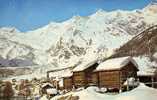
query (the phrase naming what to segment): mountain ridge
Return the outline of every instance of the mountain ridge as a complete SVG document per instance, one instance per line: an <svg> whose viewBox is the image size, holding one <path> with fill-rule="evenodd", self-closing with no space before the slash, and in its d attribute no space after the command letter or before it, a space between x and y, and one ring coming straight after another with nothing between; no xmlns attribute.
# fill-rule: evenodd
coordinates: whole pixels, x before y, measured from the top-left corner
<svg viewBox="0 0 157 100"><path fill-rule="evenodd" d="M60 23L53 22L43 27L39 28L35 30L25 32L21 32L13 28L12 31L6 30L0 28L0 37L1 35L0 42L1 40L0 47L0 56L4 59L9 57L5 56L8 55L11 59L15 59L30 60L33 64L41 66L49 65L53 68L54 67L59 67L57 68L68 66L73 66L80 61L87 58L91 55L97 55L99 59L107 58L113 54L117 48L121 47L139 33L149 27L157 24L157 5L151 4L142 9L127 11L119 10L111 12L107 12L102 10L99 10L95 13L91 15L83 17L79 16L75 16L70 19ZM25 66L20 63L19 66L17 63L17 66L21 67ZM9 64L7 65L1 65L4 66L10 66ZM10 49L13 53L9 53ZM33 55L30 57L29 53Z"/></svg>

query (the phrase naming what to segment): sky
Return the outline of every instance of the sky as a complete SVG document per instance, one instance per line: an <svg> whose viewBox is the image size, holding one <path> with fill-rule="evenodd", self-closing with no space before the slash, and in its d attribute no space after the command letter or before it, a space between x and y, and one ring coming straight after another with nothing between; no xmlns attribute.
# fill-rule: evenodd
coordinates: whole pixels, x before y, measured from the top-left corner
<svg viewBox="0 0 157 100"><path fill-rule="evenodd" d="M97 10L102 9L107 11L111 11L119 9L126 10L140 9L144 7L150 3L152 1L150 0L0 0L0 27L15 27L19 30L23 32L36 29L37 28L44 26L53 21L56 22L61 22L67 20L73 16L79 15L82 16L87 16L92 14L96 12Z"/></svg>

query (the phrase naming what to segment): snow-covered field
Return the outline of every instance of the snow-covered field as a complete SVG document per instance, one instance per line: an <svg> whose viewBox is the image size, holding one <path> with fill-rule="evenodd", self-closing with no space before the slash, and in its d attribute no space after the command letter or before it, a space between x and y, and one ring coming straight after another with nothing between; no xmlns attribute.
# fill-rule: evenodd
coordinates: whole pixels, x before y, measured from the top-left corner
<svg viewBox="0 0 157 100"><path fill-rule="evenodd" d="M110 94L104 93L104 94L96 92L97 89L98 91L98 88L96 87L89 87L86 89L82 90L78 92L71 92L67 94L63 95L64 96L70 95L75 96L79 96L79 100L157 100L157 90L152 88L148 87L141 83L138 87L130 91L121 93L119 94ZM57 96L51 99L52 100L58 100L56 99L61 97L62 96ZM40 100L47 100L44 95Z"/></svg>

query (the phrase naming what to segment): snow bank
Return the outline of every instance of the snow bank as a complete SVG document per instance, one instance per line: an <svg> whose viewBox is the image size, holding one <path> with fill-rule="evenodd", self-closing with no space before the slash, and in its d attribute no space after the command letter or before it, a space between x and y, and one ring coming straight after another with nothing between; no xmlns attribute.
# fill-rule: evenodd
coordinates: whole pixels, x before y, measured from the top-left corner
<svg viewBox="0 0 157 100"><path fill-rule="evenodd" d="M65 95L70 95L72 94L74 96L79 96L79 100L156 100L157 98L157 90L152 88L150 88L144 85L145 84L140 84L138 87L131 91L122 93L120 94L115 95L103 94L97 92L95 91L99 88L95 87L90 87L81 91L77 92L72 92L68 94ZM53 98L50 100L55 100L59 97L60 97L62 96L58 96Z"/></svg>
<svg viewBox="0 0 157 100"><path fill-rule="evenodd" d="M133 90L132 91L120 94L119 94L115 100L157 100L157 90L152 88L147 87L143 84L140 84L140 86Z"/></svg>
<svg viewBox="0 0 157 100"><path fill-rule="evenodd" d="M40 100L48 100L46 95L45 95L41 97Z"/></svg>

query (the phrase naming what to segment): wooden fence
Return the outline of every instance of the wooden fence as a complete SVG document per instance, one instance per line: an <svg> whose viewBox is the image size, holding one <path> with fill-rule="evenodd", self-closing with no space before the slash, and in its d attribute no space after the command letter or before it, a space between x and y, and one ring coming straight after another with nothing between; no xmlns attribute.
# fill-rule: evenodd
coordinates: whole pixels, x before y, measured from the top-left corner
<svg viewBox="0 0 157 100"><path fill-rule="evenodd" d="M157 88L157 81L155 82L146 82L143 84L147 85L151 85L152 88Z"/></svg>

